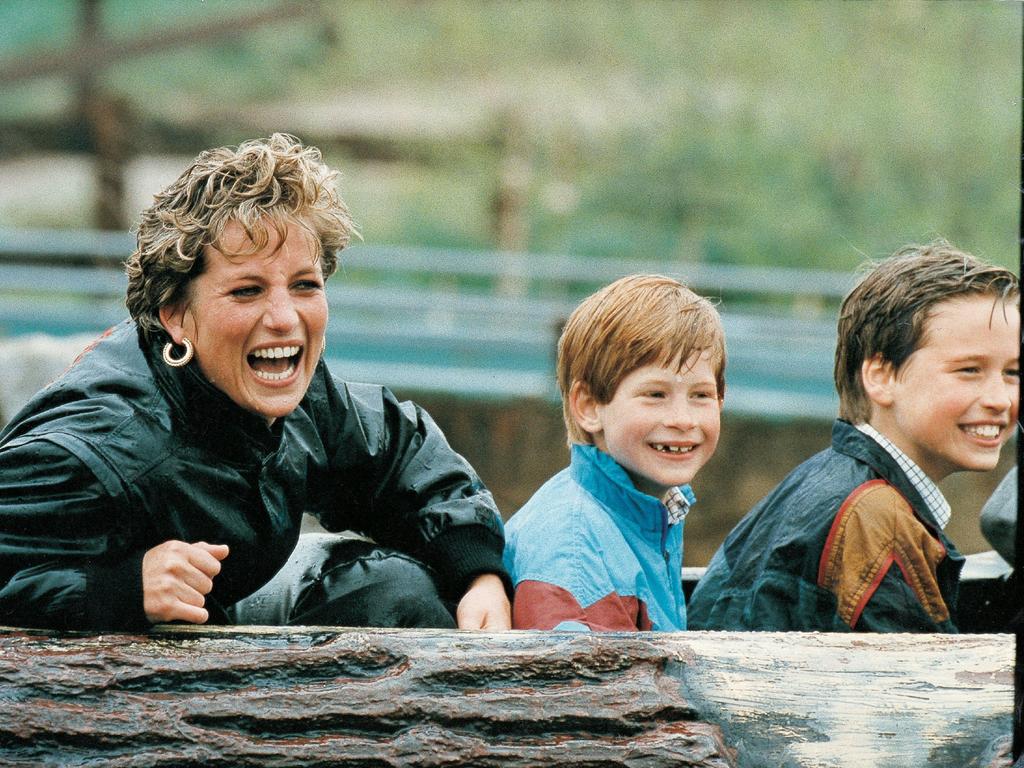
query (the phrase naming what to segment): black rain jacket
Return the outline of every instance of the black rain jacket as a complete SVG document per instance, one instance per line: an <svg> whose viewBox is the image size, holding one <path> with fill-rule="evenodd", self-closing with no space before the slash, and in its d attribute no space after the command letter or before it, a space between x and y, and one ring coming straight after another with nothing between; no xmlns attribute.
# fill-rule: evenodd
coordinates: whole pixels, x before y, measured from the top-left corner
<svg viewBox="0 0 1024 768"><path fill-rule="evenodd" d="M502 565L503 527L491 496L467 462L450 448L440 430L424 411L380 386L346 383L334 378L321 361L300 407L268 428L265 419L242 409L204 378L195 364L173 370L160 360L160 340L147 345L133 322L126 321L111 329L56 381L36 395L0 434L0 624L61 629L109 630L148 627L143 609L141 565L145 551L170 539L226 544L231 548L206 602L212 622L223 621L223 609L264 585L285 562L297 540L304 511L313 514L328 531L354 529L420 559L435 570L444 596L455 600L477 574L491 572L509 581Z"/></svg>

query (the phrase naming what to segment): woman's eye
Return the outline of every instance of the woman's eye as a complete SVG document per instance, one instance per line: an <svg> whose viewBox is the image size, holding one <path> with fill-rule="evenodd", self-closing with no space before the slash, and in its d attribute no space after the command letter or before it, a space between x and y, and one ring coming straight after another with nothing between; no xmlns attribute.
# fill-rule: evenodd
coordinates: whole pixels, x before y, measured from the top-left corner
<svg viewBox="0 0 1024 768"><path fill-rule="evenodd" d="M298 282L295 286L297 290L311 292L321 290L323 286L319 281L313 280L304 280Z"/></svg>
<svg viewBox="0 0 1024 768"><path fill-rule="evenodd" d="M254 296L258 294L259 288L256 286L247 286L238 288L231 291L231 295L240 298L245 298Z"/></svg>

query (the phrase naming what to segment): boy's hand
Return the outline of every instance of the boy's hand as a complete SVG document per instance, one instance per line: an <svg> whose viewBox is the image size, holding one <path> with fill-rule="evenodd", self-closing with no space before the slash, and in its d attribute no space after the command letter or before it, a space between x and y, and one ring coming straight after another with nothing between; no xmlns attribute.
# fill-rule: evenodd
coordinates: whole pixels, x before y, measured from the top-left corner
<svg viewBox="0 0 1024 768"><path fill-rule="evenodd" d="M228 545L212 545L205 542L189 543L172 539L147 551L142 562L143 607L147 618L152 624L180 620L198 624L205 623L210 616L204 607L205 597L213 588L213 579L221 570L221 562L228 554Z"/></svg>
<svg viewBox="0 0 1024 768"><path fill-rule="evenodd" d="M457 610L457 628L490 631L504 631L511 628L511 610L502 581L496 574L482 574L474 579L459 603Z"/></svg>

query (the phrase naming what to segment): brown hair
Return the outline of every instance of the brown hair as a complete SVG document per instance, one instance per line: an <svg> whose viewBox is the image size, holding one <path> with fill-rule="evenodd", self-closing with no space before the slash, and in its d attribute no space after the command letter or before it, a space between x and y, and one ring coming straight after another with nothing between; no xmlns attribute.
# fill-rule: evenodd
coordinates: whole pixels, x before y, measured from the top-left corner
<svg viewBox="0 0 1024 768"><path fill-rule="evenodd" d="M557 355L557 379L563 402L563 414L570 443L591 443L593 438L575 422L570 409L569 394L574 383L579 381L600 404L610 402L622 380L634 370L649 364L685 366L694 353L710 350L719 397L724 397L726 355L724 334L718 312L710 301L698 295L677 280L659 275L634 275L619 279L588 297L572 313L559 339Z"/></svg>
<svg viewBox="0 0 1024 768"><path fill-rule="evenodd" d="M887 259L867 265L869 272L845 298L840 310L834 372L835 385L840 399L840 417L853 423L867 422L871 415L871 405L863 387L861 372L863 362L878 355L897 370L925 340L926 326L936 305L952 298L970 295L992 296L994 301L1019 300L1019 279L1009 270L985 263L970 254L957 249L944 240L938 240L926 245L910 245L903 247Z"/></svg>
<svg viewBox="0 0 1024 768"><path fill-rule="evenodd" d="M347 245L355 230L347 209L334 187L337 173L325 165L318 149L304 146L291 135L276 133L269 138L246 141L235 149L226 147L203 151L178 179L154 197L153 205L143 211L137 229L137 248L126 262L128 281L126 301L129 312L147 338L161 329L158 314L159 307L183 300L189 282L205 270L204 249L208 246L216 247L229 221L237 222L251 241L256 253L269 242L268 223L283 240L290 224L304 227L313 237L324 278L329 277L337 267L337 253Z"/></svg>

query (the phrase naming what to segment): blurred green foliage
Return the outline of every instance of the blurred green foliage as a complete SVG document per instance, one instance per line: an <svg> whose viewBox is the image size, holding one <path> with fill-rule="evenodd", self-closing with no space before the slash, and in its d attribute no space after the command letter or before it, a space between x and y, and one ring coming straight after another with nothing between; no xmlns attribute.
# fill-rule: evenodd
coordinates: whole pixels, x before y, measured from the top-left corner
<svg viewBox="0 0 1024 768"><path fill-rule="evenodd" d="M512 195L513 246L531 251L658 259L849 268L907 243L941 236L997 263L1017 264L1021 88L1021 5L1001 2L612 2L341 2L322 2L322 18L298 18L239 32L225 40L117 63L102 76L103 87L127 98L138 115L189 126L214 116L224 143L285 129L316 145L343 171L342 187L368 242L482 248L496 246L495 204L501 188ZM277 4L271 0L102 0L104 30L116 40L149 31L246 15ZM0 7L0 61L70 45L75 37L76 0L6 0ZM53 116L69 109L74 97L67 78L45 78L0 93L0 113L9 119ZM416 152L397 162L370 158L335 137L353 125Z"/></svg>

